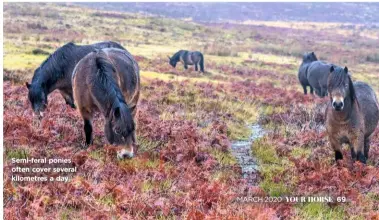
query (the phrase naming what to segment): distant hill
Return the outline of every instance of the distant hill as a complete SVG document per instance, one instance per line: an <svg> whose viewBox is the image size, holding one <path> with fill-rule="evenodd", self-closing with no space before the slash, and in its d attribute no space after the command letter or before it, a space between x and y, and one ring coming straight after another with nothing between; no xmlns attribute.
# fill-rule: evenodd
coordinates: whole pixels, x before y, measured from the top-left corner
<svg viewBox="0 0 379 220"><path fill-rule="evenodd" d="M379 23L379 3L229 3L214 3L210 2L206 3L175 3L171 2L169 3L74 3L98 9L132 12L137 12L176 18L190 18L195 21L202 22L242 21L253 20L274 21L278 20L283 21L301 21L324 22L337 22L360 23Z"/></svg>

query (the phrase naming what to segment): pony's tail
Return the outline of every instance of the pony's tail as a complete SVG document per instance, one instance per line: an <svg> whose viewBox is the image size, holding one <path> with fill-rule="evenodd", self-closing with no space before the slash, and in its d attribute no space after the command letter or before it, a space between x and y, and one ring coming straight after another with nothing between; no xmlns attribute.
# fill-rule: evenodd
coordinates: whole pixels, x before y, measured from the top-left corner
<svg viewBox="0 0 379 220"><path fill-rule="evenodd" d="M200 53L200 58L201 56L200 63L200 68L201 72L205 73L204 72L204 57L202 53Z"/></svg>
<svg viewBox="0 0 379 220"><path fill-rule="evenodd" d="M103 51L99 50L93 52L96 52L96 56L95 61L98 72L97 77L103 82L106 77L107 79L107 75L112 73L115 72L115 69L111 62L108 59Z"/></svg>

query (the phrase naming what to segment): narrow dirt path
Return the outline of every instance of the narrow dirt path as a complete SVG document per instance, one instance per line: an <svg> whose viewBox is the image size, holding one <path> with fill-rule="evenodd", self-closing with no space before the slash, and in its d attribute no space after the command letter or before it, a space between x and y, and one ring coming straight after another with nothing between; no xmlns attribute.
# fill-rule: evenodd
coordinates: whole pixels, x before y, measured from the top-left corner
<svg viewBox="0 0 379 220"><path fill-rule="evenodd" d="M241 166L243 178L246 179L248 185L257 185L258 181L258 174L259 166L258 166L256 158L255 159L252 155L251 148L253 142L257 139L263 136L265 133L264 131L259 124L256 124L248 127L251 127L252 133L248 141L236 141L232 143L231 148L232 153L236 158L240 166Z"/></svg>

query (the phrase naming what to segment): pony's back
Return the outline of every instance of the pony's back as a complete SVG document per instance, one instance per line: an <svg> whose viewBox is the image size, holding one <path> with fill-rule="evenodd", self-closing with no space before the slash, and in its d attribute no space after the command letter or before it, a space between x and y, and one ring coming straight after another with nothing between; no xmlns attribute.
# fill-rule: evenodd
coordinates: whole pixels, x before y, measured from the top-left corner
<svg viewBox="0 0 379 220"><path fill-rule="evenodd" d="M307 78L310 85L316 90L316 94L322 97L326 96L327 92L327 82L330 68L333 64L329 64L322 61L314 61L309 65L308 69Z"/></svg>
<svg viewBox="0 0 379 220"><path fill-rule="evenodd" d="M375 129L379 120L379 106L378 101L376 95L374 91L367 83L361 82L354 82L354 84L355 94L361 110L364 115L365 121L365 130L366 136L370 135Z"/></svg>

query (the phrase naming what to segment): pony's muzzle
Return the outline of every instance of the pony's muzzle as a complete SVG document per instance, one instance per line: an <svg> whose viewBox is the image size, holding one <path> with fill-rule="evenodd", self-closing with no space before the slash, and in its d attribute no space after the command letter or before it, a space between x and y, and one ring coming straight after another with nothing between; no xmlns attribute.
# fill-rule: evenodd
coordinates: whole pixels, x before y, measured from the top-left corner
<svg viewBox="0 0 379 220"><path fill-rule="evenodd" d="M44 114L45 113L41 111L35 112L33 110L32 116L33 114L33 117L39 120L41 120L43 118Z"/></svg>
<svg viewBox="0 0 379 220"><path fill-rule="evenodd" d="M117 158L121 160L124 159L130 159L134 157L134 153L133 151L129 151L125 149L123 149L117 152Z"/></svg>
<svg viewBox="0 0 379 220"><path fill-rule="evenodd" d="M337 111L339 111L343 110L344 106L344 102L342 101L343 102L337 101L333 101L332 104L333 108Z"/></svg>
<svg viewBox="0 0 379 220"><path fill-rule="evenodd" d="M117 158L121 160L124 159L129 159L133 158L135 154L134 153L134 146L131 146L130 149L131 150L129 150L125 148L122 149L117 152Z"/></svg>

